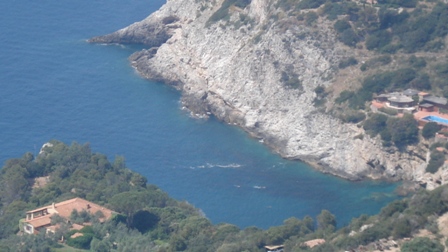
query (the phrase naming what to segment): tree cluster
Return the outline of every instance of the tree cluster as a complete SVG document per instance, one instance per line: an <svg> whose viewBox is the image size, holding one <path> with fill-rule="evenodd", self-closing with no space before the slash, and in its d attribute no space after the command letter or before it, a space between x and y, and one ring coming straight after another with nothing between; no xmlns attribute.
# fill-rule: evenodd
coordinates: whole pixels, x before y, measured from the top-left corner
<svg viewBox="0 0 448 252"><path fill-rule="evenodd" d="M390 117L378 113L374 113L364 122L364 126L363 126L367 133L373 137L379 134L385 143L391 142L398 146L404 146L413 144L418 142L418 126L416 121L411 114L405 114L402 118Z"/></svg>

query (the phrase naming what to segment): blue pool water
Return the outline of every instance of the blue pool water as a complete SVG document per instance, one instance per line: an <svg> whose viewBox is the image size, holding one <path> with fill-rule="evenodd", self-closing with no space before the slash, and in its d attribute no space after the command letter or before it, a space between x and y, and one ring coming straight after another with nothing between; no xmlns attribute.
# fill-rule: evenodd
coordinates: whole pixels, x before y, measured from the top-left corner
<svg viewBox="0 0 448 252"><path fill-rule="evenodd" d="M336 215L339 224L348 223L352 218L364 213L373 214L396 197L393 193L396 185L382 182L350 182L316 172L304 163L283 160L257 141L248 137L242 130L213 120L205 121L192 119L180 108L178 92L162 84L144 80L133 70L127 59L137 48L130 46L114 46L94 45L84 42L90 37L111 32L142 19L162 5L164 1L132 0L127 1L111 0L59 0L22 1L6 0L0 2L0 31L0 141L1 145L0 164L10 158L19 157L26 152L37 153L41 145L52 139L58 139L69 144L74 141L81 143L89 142L93 151L106 154L112 159L117 155L125 156L128 167L146 176L149 182L157 185L175 198L187 201L200 208L214 223L229 222L244 227L253 225L264 228L282 223L284 219L294 216L301 218L307 215L314 217L323 209L328 209Z"/></svg>
<svg viewBox="0 0 448 252"><path fill-rule="evenodd" d="M427 116L421 119L429 121L434 122L445 124L447 124L448 126L448 119L446 119L436 116L434 116L430 115L432 116Z"/></svg>

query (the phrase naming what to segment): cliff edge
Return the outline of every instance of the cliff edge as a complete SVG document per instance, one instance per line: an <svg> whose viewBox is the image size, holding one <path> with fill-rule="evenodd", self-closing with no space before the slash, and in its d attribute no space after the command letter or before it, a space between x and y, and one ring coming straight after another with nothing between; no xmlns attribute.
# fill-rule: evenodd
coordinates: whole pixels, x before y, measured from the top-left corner
<svg viewBox="0 0 448 252"><path fill-rule="evenodd" d="M336 34L327 20L318 18L312 27L305 21L282 16L274 1L264 0L240 1L224 10L223 6L230 1L218 0L214 3L203 0L168 0L165 5L145 19L109 35L92 38L90 42L113 43L138 43L147 45L151 48L134 53L130 58L132 64L143 77L172 85L182 92L182 103L195 114L205 116L211 114L228 123L238 125L254 137L258 138L284 158L302 160L311 164L321 171L352 180L367 178L397 180L419 180L425 172L426 163L424 151L415 146L403 151L390 147L383 147L379 138L370 138L359 125L344 123L328 113L328 107L316 106L316 88L321 87L328 89L335 88L338 75L337 66L341 59L351 53L336 38Z"/></svg>

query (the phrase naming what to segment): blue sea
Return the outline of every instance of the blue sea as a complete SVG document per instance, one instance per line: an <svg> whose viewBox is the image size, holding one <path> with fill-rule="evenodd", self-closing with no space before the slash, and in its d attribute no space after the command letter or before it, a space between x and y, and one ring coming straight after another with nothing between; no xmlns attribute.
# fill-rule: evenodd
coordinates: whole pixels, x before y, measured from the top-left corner
<svg viewBox="0 0 448 252"><path fill-rule="evenodd" d="M283 220L293 216L301 218L307 215L314 217L324 208L335 214L339 225L347 224L352 218L364 214L375 214L385 205L396 198L393 192L397 185L377 182L350 182L317 172L304 163L284 160L241 130L213 119L207 121L190 118L187 112L181 110L179 92L162 84L142 79L133 69L126 58L139 47L114 45L109 46L88 44L85 40L93 36L109 33L142 19L165 3L159 0L86 0L68 1L42 0L38 1L16 0L0 0L0 19L0 162L4 163L7 159L21 156L26 152L38 153L41 145L52 139L58 139L69 144L73 142L84 143L89 142L93 151L106 154L112 159L119 155L125 157L129 168L146 176L149 182L155 184L175 198L187 201L201 209L213 223L228 222L242 227L255 226L262 228L282 224Z"/></svg>

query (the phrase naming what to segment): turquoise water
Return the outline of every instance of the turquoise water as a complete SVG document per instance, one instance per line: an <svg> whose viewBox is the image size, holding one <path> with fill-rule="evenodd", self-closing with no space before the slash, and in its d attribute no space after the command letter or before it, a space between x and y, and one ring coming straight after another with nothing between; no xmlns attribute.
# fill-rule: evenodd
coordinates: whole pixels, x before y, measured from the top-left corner
<svg viewBox="0 0 448 252"><path fill-rule="evenodd" d="M149 182L157 185L177 199L183 199L202 209L214 223L229 222L244 227L253 225L264 228L281 224L284 219L293 216L301 218L307 215L314 217L323 209L328 209L336 215L339 224L344 224L363 213L374 214L384 205L394 199L395 184L371 182L350 182L316 172L303 163L283 160L239 129L219 122L213 119L206 121L192 119L180 109L178 92L162 84L147 81L139 77L130 66L127 57L137 49L130 46L114 46L92 45L84 41L90 37L111 32L141 19L161 6L162 1L131 0L127 1L107 0L89 1L85 0L71 1L15 1L0 1L0 28L2 32L0 36L0 142L2 146L0 162L20 156L27 151L37 153L41 145L51 139L57 139L69 143L75 141L81 143L89 142L94 151L104 153L112 159L118 154L126 157L128 167L146 176Z"/></svg>
<svg viewBox="0 0 448 252"><path fill-rule="evenodd" d="M443 124L447 124L448 126L448 119L440 118L442 117L432 116L427 116L423 118L421 118L428 121L441 123Z"/></svg>

